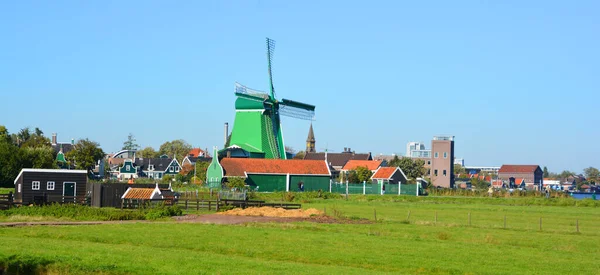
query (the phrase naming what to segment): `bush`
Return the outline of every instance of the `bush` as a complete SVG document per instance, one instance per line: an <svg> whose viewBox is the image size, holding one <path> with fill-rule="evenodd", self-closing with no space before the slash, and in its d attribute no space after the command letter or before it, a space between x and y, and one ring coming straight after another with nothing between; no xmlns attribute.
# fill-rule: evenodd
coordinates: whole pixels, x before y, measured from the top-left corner
<svg viewBox="0 0 600 275"><path fill-rule="evenodd" d="M179 216L183 214L183 211L177 206L170 206L166 207L162 206L161 207L155 208L150 209L145 215L145 219L150 220L154 220L162 218L175 216Z"/></svg>
<svg viewBox="0 0 600 275"><path fill-rule="evenodd" d="M176 206L172 207L159 206L155 208L131 210L123 210L111 208L98 208L81 205L65 204L66 205L56 204L51 205L22 207L12 208L4 211L0 211L0 216L11 216L15 215L26 216L36 216L58 218L65 218L71 220L88 220L101 221L124 220L136 220L153 219L170 216L182 215L182 210Z"/></svg>

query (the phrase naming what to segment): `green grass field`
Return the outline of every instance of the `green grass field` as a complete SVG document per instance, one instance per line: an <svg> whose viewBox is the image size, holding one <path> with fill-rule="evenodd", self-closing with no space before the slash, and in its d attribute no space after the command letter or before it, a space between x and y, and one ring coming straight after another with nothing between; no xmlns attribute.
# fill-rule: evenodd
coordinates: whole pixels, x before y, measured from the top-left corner
<svg viewBox="0 0 600 275"><path fill-rule="evenodd" d="M600 264L594 257L600 254L600 211L598 207L504 205L492 199L476 199L470 203L455 203L448 198L422 198L399 202L370 200L366 198L351 200L313 200L302 207L324 210L331 215L346 216L349 220L364 219L374 220L375 211L379 222L368 224L320 224L305 222L232 225L191 224L168 222L92 225L88 226L40 226L13 228L0 227L0 266L11 266L13 273L18 265L22 269L39 268L58 273L159 273L200 274L204 273L241 274L254 273L353 274L376 273L425 274L599 274ZM576 221L579 221L580 233L576 233ZM471 212L471 226L467 223ZM504 216L508 226L504 230ZM542 231L538 229L542 217ZM408 210L411 214L407 222Z"/></svg>
<svg viewBox="0 0 600 275"><path fill-rule="evenodd" d="M7 193L12 192L13 192L14 194L15 190L14 188L1 188L0 186L0 194L9 194Z"/></svg>

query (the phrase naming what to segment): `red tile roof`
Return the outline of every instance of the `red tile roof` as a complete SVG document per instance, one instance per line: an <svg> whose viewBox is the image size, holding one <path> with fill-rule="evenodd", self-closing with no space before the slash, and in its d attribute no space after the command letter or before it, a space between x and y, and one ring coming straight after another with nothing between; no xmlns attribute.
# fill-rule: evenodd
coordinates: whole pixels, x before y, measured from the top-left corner
<svg viewBox="0 0 600 275"><path fill-rule="evenodd" d="M519 185L523 183L524 181L525 183L525 179L523 178L515 178L515 184Z"/></svg>
<svg viewBox="0 0 600 275"><path fill-rule="evenodd" d="M372 171L376 170L381 166L382 162L383 161L371 160L349 160L344 166L341 170L353 170L357 168L358 167L365 167L370 170Z"/></svg>
<svg viewBox="0 0 600 275"><path fill-rule="evenodd" d="M127 191L123 198L126 199L151 199L152 193L154 192L155 188L130 188L128 192Z"/></svg>
<svg viewBox="0 0 600 275"><path fill-rule="evenodd" d="M201 155L205 155L205 154L204 150L203 150L199 148L194 148L189 151L188 155L191 155L193 157L199 157Z"/></svg>
<svg viewBox="0 0 600 275"><path fill-rule="evenodd" d="M220 163L224 169L226 176L234 176L245 177L245 172L251 174L282 174L305 175L331 175L327 164L322 160L295 160L265 159L243 158L223 158Z"/></svg>
<svg viewBox="0 0 600 275"><path fill-rule="evenodd" d="M391 178L391 177L398 168L399 167L380 167L375 173L372 177L374 179L387 179Z"/></svg>
<svg viewBox="0 0 600 275"><path fill-rule="evenodd" d="M501 165L503 166L499 169L499 173L531 173L536 171L539 167L539 165Z"/></svg>

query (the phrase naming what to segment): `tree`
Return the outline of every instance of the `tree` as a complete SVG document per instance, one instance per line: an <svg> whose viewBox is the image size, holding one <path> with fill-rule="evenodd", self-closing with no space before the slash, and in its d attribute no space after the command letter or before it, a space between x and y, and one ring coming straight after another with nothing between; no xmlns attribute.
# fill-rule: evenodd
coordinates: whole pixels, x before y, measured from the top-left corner
<svg viewBox="0 0 600 275"><path fill-rule="evenodd" d="M473 188L480 190L483 190L488 188L490 184L489 182L482 180L481 180L477 177L473 177L471 180L472 189Z"/></svg>
<svg viewBox="0 0 600 275"><path fill-rule="evenodd" d="M226 184L227 188L234 189L232 188L243 189L245 186L245 179L241 177L228 177L227 180Z"/></svg>
<svg viewBox="0 0 600 275"><path fill-rule="evenodd" d="M588 167L583 170L586 177L588 181L592 181L595 183L600 176L600 171L596 168L592 167Z"/></svg>
<svg viewBox="0 0 600 275"><path fill-rule="evenodd" d="M372 172L366 167L357 167L355 170L358 182L362 182L369 181L372 175Z"/></svg>
<svg viewBox="0 0 600 275"><path fill-rule="evenodd" d="M16 145L20 147L21 145L31 137L31 132L29 127L26 127L22 129L15 135L13 135L13 143L14 141Z"/></svg>
<svg viewBox="0 0 600 275"><path fill-rule="evenodd" d="M544 178L548 178L550 175L548 170L546 166L544 166L543 171L543 176Z"/></svg>
<svg viewBox="0 0 600 275"><path fill-rule="evenodd" d="M175 157L180 163L187 155L192 148L192 146L183 140L179 139L177 140L169 141L162 144L159 149L159 155L161 155L165 154L170 157L176 156Z"/></svg>
<svg viewBox="0 0 600 275"><path fill-rule="evenodd" d="M400 167L407 177L409 178L415 179L419 177L423 177L426 174L425 161L420 159L415 159L404 157L399 159L397 155L392 160L388 162L388 166L393 167L397 166Z"/></svg>
<svg viewBox="0 0 600 275"><path fill-rule="evenodd" d="M123 144L122 150L137 150L141 147L136 143L136 140L132 133L129 133L129 134L126 141Z"/></svg>
<svg viewBox="0 0 600 275"><path fill-rule="evenodd" d="M75 145L73 149L66 154L66 158L76 165L74 166L79 169L84 169L89 171L94 168L98 160L102 159L105 155L102 149L99 148L99 144L86 138L87 139L80 139Z"/></svg>
<svg viewBox="0 0 600 275"><path fill-rule="evenodd" d="M157 152L151 147L145 147L145 148L136 152L137 157L146 158L157 158L158 156L158 152Z"/></svg>
<svg viewBox="0 0 600 275"><path fill-rule="evenodd" d="M347 172L345 176L344 176L346 181L350 183L359 183L358 174L357 176L356 170L351 170L347 171Z"/></svg>
<svg viewBox="0 0 600 275"><path fill-rule="evenodd" d="M294 155L293 159L304 159L305 153L305 151L300 151L295 154L297 155Z"/></svg>
<svg viewBox="0 0 600 275"><path fill-rule="evenodd" d="M574 172L566 170L563 171L559 174L557 175L561 178L566 179L571 176L574 176L575 174Z"/></svg>
<svg viewBox="0 0 600 275"><path fill-rule="evenodd" d="M466 174L466 170L462 165L458 164L454 164L454 173L457 174Z"/></svg>
<svg viewBox="0 0 600 275"><path fill-rule="evenodd" d="M13 187L13 181L20 171L21 167L20 162L18 158L18 154L19 148L15 145L13 143L11 139L6 137L9 137L8 131L2 129L0 125L0 135L4 136L0 141L0 186L7 187Z"/></svg>
<svg viewBox="0 0 600 275"><path fill-rule="evenodd" d="M11 137L6 127L2 125L0 125L0 142L12 142Z"/></svg>
<svg viewBox="0 0 600 275"><path fill-rule="evenodd" d="M24 168L42 168L57 169L58 167L55 160L54 154L54 150L50 147L23 147L19 149L19 156L20 166Z"/></svg>
<svg viewBox="0 0 600 275"><path fill-rule="evenodd" d="M293 154L296 152L293 147L289 146L285 146L285 152L287 152Z"/></svg>
<svg viewBox="0 0 600 275"><path fill-rule="evenodd" d="M206 179L207 170L210 164L209 162L201 161L197 161L195 164L195 170L196 176L198 180L198 184L203 184ZM196 181L193 182L196 183Z"/></svg>

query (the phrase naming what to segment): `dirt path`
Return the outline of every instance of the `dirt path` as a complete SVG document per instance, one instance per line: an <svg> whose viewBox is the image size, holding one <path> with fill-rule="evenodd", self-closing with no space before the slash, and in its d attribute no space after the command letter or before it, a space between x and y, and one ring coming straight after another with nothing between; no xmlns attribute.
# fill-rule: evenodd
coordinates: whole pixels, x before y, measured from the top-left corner
<svg viewBox="0 0 600 275"><path fill-rule="evenodd" d="M127 221L58 221L36 222L1 222L0 227L9 227L32 226L52 226L73 225L88 225L111 224L115 224L138 223L148 223L152 221L138 220L129 220Z"/></svg>

